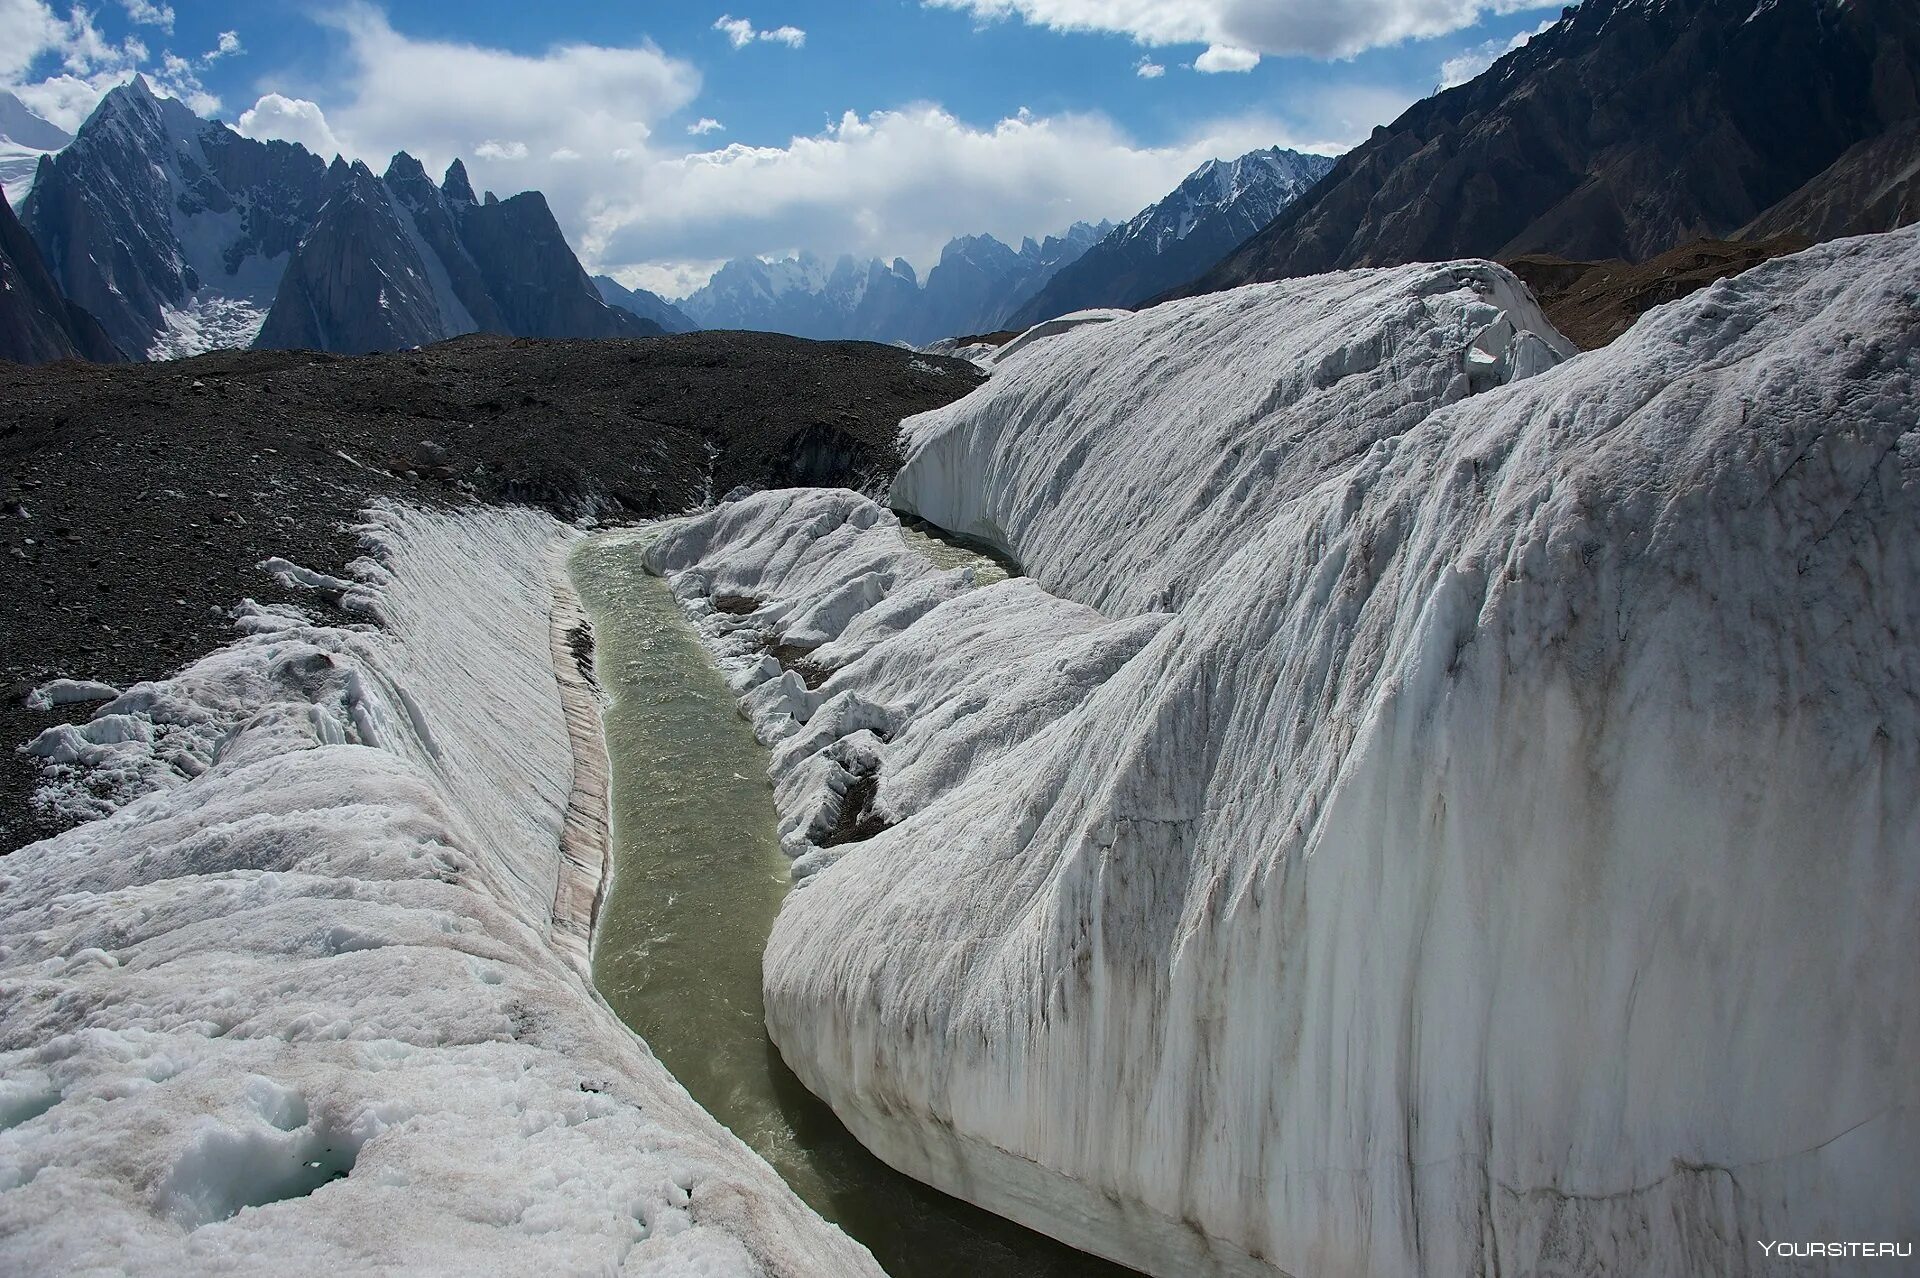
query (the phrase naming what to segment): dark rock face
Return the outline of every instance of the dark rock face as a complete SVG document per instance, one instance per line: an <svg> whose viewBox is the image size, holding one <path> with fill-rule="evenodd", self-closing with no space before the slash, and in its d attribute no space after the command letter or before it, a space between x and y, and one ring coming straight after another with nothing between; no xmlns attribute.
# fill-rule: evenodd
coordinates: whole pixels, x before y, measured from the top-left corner
<svg viewBox="0 0 1920 1278"><path fill-rule="evenodd" d="M1333 159L1275 148L1250 153L1230 162L1209 161L1187 177L1176 190L1113 231L1059 271L1039 291L1004 320L1008 327L1023 328L1074 311L1097 307L1134 307L1195 277L1262 228L1330 171Z"/></svg>
<svg viewBox="0 0 1920 1278"><path fill-rule="evenodd" d="M1357 266L1546 252L1570 258L1642 260L1693 238L1729 236L1819 174L1847 150L1920 112L1920 8L1905 0L1590 0L1472 81L1423 100L1342 159L1327 178L1239 249L1180 292L1194 293Z"/></svg>
<svg viewBox="0 0 1920 1278"><path fill-rule="evenodd" d="M296 249L255 345L265 349L300 349L363 353L422 345L446 337L444 317L424 259L414 246L388 191L366 166L356 162L323 206L315 224Z"/></svg>
<svg viewBox="0 0 1920 1278"><path fill-rule="evenodd" d="M334 189L297 248L255 345L261 349L304 349L354 354L403 349L478 331L526 337L640 337L661 331L657 326L606 304L592 286L538 192L488 204L473 204L463 169L450 170L444 188L434 188L416 159L396 154L383 180L359 163L329 175Z"/></svg>
<svg viewBox="0 0 1920 1278"><path fill-rule="evenodd" d="M74 358L115 363L125 358L89 313L64 299L36 244L0 193L0 360L35 363Z"/></svg>
<svg viewBox="0 0 1920 1278"><path fill-rule="evenodd" d="M288 255L312 222L327 191L326 164L295 144L249 140L218 123L200 120L178 101L155 96L141 78L108 92L65 151L42 160L22 216L68 299L92 312L117 345L133 357L186 352L226 336L208 325L250 325L270 304ZM204 307L227 302L209 317Z"/></svg>
<svg viewBox="0 0 1920 1278"><path fill-rule="evenodd" d="M657 516L682 511L740 485L769 486L799 482L875 486L897 469L900 418L948 403L981 383L972 366L869 343L820 344L765 334L700 333L633 341L538 341L476 334L413 352L356 357L276 351L224 351L184 361L108 366L67 363L32 368L0 364L0 592L0 817L0 853L53 829L27 802L37 776L32 758L11 748L89 705L37 712L21 701L26 689L59 674L100 678L122 686L167 672L233 637L228 610L245 597L315 606L315 597L286 590L256 566L272 554L338 573L360 552L351 529L368 500L539 503L564 518Z"/></svg>
<svg viewBox="0 0 1920 1278"><path fill-rule="evenodd" d="M660 329L601 301L538 193L478 202L458 160L437 189L412 157L397 155L384 180L337 159L331 167L293 143L253 141L153 91L139 78L108 93L67 150L41 162L24 219L67 297L96 315L117 344L135 358L163 358L252 344L357 352L400 348L478 331L549 337L645 336Z"/></svg>
<svg viewBox="0 0 1920 1278"><path fill-rule="evenodd" d="M656 324L666 333L680 333L696 331L700 326L678 308L653 292L643 289L629 289L608 276L601 275L592 277L592 282L602 299L610 304Z"/></svg>
<svg viewBox="0 0 1920 1278"><path fill-rule="evenodd" d="M1918 116L1878 137L1856 144L1826 169L1740 231L1740 239L1764 240L1783 235L1796 235L1815 242L1848 236L1888 231L1920 220L1920 120Z"/></svg>
<svg viewBox="0 0 1920 1278"><path fill-rule="evenodd" d="M662 331L660 327L605 303L574 255L541 192L531 191L479 206L452 206L460 239L477 267L488 295L499 311L506 332L525 337L608 337L645 335Z"/></svg>

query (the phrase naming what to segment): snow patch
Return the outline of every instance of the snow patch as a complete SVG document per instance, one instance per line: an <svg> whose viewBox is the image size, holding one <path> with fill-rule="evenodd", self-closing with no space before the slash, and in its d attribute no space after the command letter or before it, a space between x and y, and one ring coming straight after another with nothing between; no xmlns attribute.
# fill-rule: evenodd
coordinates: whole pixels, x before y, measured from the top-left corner
<svg viewBox="0 0 1920 1278"><path fill-rule="evenodd" d="M145 355L148 360L167 360L185 358L215 350L248 348L257 337L266 315L266 307L254 300L204 292L194 296L179 308L163 307L163 329Z"/></svg>

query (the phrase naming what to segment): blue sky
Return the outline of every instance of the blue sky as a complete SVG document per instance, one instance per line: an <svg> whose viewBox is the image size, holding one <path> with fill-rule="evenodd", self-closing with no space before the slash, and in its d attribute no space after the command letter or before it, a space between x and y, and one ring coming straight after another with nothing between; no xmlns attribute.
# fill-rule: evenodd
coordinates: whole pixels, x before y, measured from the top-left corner
<svg viewBox="0 0 1920 1278"><path fill-rule="evenodd" d="M103 88L139 68L163 88L257 136L281 136L366 159L378 169L402 146L437 168L460 154L483 186L544 189L588 265L676 295L730 255L800 251L907 257L924 271L950 235L984 231L1009 239L1056 230L1077 218L1125 218L1205 158L1276 144L1326 151L1342 150L1444 81L1461 79L1559 11L1517 0L738 0L575 5L497 0L317 4L280 0L104 0L80 10L37 0L0 0L0 78L43 113L71 127Z"/></svg>

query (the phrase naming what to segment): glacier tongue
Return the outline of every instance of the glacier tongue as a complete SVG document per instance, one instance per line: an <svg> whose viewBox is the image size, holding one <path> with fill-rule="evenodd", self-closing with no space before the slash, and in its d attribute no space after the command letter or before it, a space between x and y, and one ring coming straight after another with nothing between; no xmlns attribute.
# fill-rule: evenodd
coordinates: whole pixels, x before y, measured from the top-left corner
<svg viewBox="0 0 1920 1278"><path fill-rule="evenodd" d="M916 420L894 503L1005 549L1035 576L974 590L906 559L887 515L853 494L773 493L722 506L659 544L655 560L739 669L806 877L779 917L765 957L769 1027L791 1066L883 1158L954 1193L1154 1273L1774 1272L1761 1240L1913 1237L1920 965L1920 649L1920 439L1914 420L1920 229L1835 243L1779 260L1653 312L1614 345L1547 369L1566 349L1506 273L1481 263L1352 272L1179 302L1037 345L964 401ZM816 689L747 653L802 620L825 680ZM854 777L868 787L866 838L822 845ZM710 607L721 591L752 596L751 613Z"/></svg>
<svg viewBox="0 0 1920 1278"><path fill-rule="evenodd" d="M103 777L113 790L88 796L109 814L0 860L0 1271L11 1273L435 1273L878 1274L866 1252L809 1211L764 1162L702 1111L588 985L584 944L600 874L590 826L605 826L604 797L581 746L598 746L596 706L574 670L569 631L579 618L559 556L570 535L542 512L384 508L365 531L378 553L358 564L348 602L380 625L321 626L290 606L243 608L241 638L171 677L120 692L88 725L47 739L54 788L78 794ZM46 700L115 693L105 686L48 686Z"/></svg>

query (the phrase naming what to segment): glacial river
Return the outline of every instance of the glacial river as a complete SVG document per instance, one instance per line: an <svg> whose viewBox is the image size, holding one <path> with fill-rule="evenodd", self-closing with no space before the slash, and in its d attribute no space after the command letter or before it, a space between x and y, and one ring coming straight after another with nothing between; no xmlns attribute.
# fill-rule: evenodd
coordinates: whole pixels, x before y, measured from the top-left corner
<svg viewBox="0 0 1920 1278"><path fill-rule="evenodd" d="M662 580L646 575L640 559L649 533L624 529L589 539L573 555L572 576L594 624L596 674L612 701L604 719L612 765L614 868L594 942L593 976L604 997L706 1109L759 1152L812 1207L866 1245L894 1278L1037 1277L1128 1273L902 1176L868 1153L783 1064L764 1027L760 955L789 883L789 862L779 848L767 755L736 708L735 699ZM922 525L904 536L943 567L974 561L983 579L1006 573L968 547L947 542Z"/></svg>

